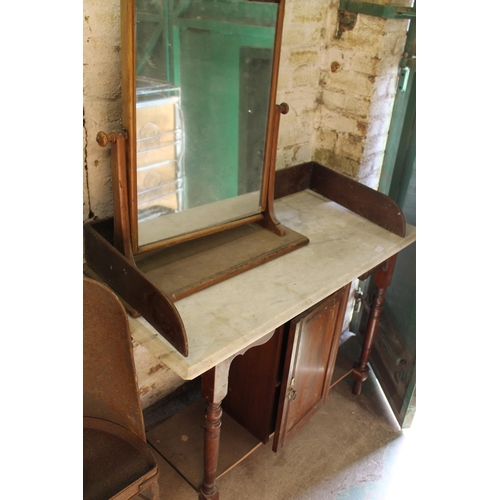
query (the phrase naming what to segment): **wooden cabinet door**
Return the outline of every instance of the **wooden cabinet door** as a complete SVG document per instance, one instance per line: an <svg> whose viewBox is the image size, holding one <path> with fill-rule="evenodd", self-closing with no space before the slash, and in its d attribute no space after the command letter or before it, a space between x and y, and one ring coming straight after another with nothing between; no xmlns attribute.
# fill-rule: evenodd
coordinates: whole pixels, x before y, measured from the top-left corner
<svg viewBox="0 0 500 500"><path fill-rule="evenodd" d="M328 394L339 343L350 284L342 289L296 318L290 324L288 340L284 363L284 368L278 408L273 448L275 452L289 441L297 432L319 409L324 403Z"/></svg>
<svg viewBox="0 0 500 500"><path fill-rule="evenodd" d="M222 404L224 411L263 443L267 443L275 427L277 402L276 394L281 382L283 337L285 330L285 325L281 325L275 332L273 336L267 343L250 349L244 355L236 357L231 364L228 383L228 393Z"/></svg>

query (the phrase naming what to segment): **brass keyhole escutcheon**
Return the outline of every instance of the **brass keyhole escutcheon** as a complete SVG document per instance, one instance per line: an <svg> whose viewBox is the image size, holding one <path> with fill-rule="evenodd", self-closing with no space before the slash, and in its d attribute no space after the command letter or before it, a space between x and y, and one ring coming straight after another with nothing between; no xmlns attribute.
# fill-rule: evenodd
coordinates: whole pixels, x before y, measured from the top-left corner
<svg viewBox="0 0 500 500"><path fill-rule="evenodd" d="M288 396L288 398L291 402L295 401L296 397L297 397L297 393L293 388L295 384L295 378L293 377L290 382L290 388Z"/></svg>

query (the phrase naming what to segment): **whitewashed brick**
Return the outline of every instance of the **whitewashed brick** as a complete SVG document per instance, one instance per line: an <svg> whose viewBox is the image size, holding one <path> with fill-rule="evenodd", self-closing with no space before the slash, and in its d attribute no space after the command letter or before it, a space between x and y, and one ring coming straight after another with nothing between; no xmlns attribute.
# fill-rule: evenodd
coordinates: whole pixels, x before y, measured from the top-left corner
<svg viewBox="0 0 500 500"><path fill-rule="evenodd" d="M283 148L288 145L293 145L302 143L304 139L307 135L311 136L313 131L312 124L312 112L310 120L306 120L290 117L290 119L285 126L280 124L278 139L278 147Z"/></svg>
<svg viewBox="0 0 500 500"><path fill-rule="evenodd" d="M85 40L83 48L83 62L84 66L107 63L108 64L115 67L115 72L117 68L120 71L121 58L120 39L113 37L95 37L91 36ZM91 76L93 73L86 72L85 76ZM121 79L117 75L117 80Z"/></svg>
<svg viewBox="0 0 500 500"><path fill-rule="evenodd" d="M140 398L142 408L144 409L166 396L182 385L184 381L146 349L134 341L133 344L133 351Z"/></svg>
<svg viewBox="0 0 500 500"><path fill-rule="evenodd" d="M356 50L352 48L347 48L340 44L337 44L330 46L325 49L325 59L329 68L332 62L338 62L342 71L350 70L352 67L352 60L356 53Z"/></svg>
<svg viewBox="0 0 500 500"><path fill-rule="evenodd" d="M332 111L337 110L342 110L346 109L346 101L351 97L348 95L346 95L346 92L342 90L324 90L318 100L319 105L324 105L328 109Z"/></svg>
<svg viewBox="0 0 500 500"><path fill-rule="evenodd" d="M385 151L385 147L387 142L387 135L377 135L373 136L366 137L365 147L364 148L363 154L367 156L372 155L378 153L382 153Z"/></svg>
<svg viewBox="0 0 500 500"><path fill-rule="evenodd" d="M101 99L88 97L84 99L84 103L85 117L84 115L86 129L93 137L91 143L95 142L96 133L103 129L108 132L121 126L122 112L122 107L121 98L110 100L112 99Z"/></svg>
<svg viewBox="0 0 500 500"><path fill-rule="evenodd" d="M335 153L339 155L345 156L354 160L359 160L362 156L364 151L365 141L365 137L359 135L340 133L335 145Z"/></svg>
<svg viewBox="0 0 500 500"><path fill-rule="evenodd" d="M377 190L379 181L381 168L382 168L384 155L383 152L363 157L360 163L359 168L358 177L359 181L368 186Z"/></svg>
<svg viewBox="0 0 500 500"><path fill-rule="evenodd" d="M321 59L319 50L315 49L315 50L306 48L308 49L295 49L290 51L288 55L287 62L291 65L295 67L306 64L311 65L317 66Z"/></svg>
<svg viewBox="0 0 500 500"><path fill-rule="evenodd" d="M382 136L387 135L390 125L390 119L377 118L379 119L374 119L369 123L366 135L368 137L378 136Z"/></svg>
<svg viewBox="0 0 500 500"><path fill-rule="evenodd" d="M351 68L352 70L363 74L374 75L374 76L378 74L378 68L382 60L379 55L373 56L372 54L368 54L362 51L357 51L354 55L351 60Z"/></svg>
<svg viewBox="0 0 500 500"><path fill-rule="evenodd" d="M312 65L303 65L296 68L291 72L290 77L290 81L293 88L304 87L304 86L310 88L317 84L319 77L319 68Z"/></svg>
<svg viewBox="0 0 500 500"><path fill-rule="evenodd" d="M280 170L289 166L285 164L285 154L283 148L278 146L277 148L276 155L276 159L275 168L276 170Z"/></svg>
<svg viewBox="0 0 500 500"><path fill-rule="evenodd" d="M363 119L367 119L371 113L372 101L370 97L362 97L357 95L347 94L344 107L345 111L352 115L356 116Z"/></svg>
<svg viewBox="0 0 500 500"><path fill-rule="evenodd" d="M357 160L353 160L346 157L339 157L330 149L316 148L313 153L313 160L353 179L358 179L359 162Z"/></svg>
<svg viewBox="0 0 500 500"><path fill-rule="evenodd" d="M278 75L277 90L277 95L281 92L285 92L291 88L290 81L290 76L295 67L288 63L288 52L282 51Z"/></svg>
<svg viewBox="0 0 500 500"><path fill-rule="evenodd" d="M405 45L406 33L392 32L390 33L386 33L382 38L382 42L380 46L380 50L382 54L387 56L392 55L397 56L402 54Z"/></svg>
<svg viewBox="0 0 500 500"><path fill-rule="evenodd" d="M328 110L319 108L319 111L321 119L322 127L329 129L335 130L339 132L343 132L355 134L360 132L359 120L350 116L347 116L332 112Z"/></svg>
<svg viewBox="0 0 500 500"><path fill-rule="evenodd" d="M309 46L307 47L317 48L321 43L324 28L323 23L319 24L305 24L307 25L302 24L292 26L282 34L282 47L295 47L299 46L302 47Z"/></svg>
<svg viewBox="0 0 500 500"><path fill-rule="evenodd" d="M361 31L356 29L353 31L348 31L343 33L342 38L340 42L334 38L331 43L337 42L340 46L348 49L361 50L373 57L380 57L380 42L376 33L369 31Z"/></svg>
<svg viewBox="0 0 500 500"><path fill-rule="evenodd" d="M399 65L401 60L402 53L398 54L392 55L387 55L383 54L377 69L377 76L393 75L397 73L399 69Z"/></svg>
<svg viewBox="0 0 500 500"><path fill-rule="evenodd" d="M379 118L379 119L391 114L394 102L394 94L393 93L386 95L383 99L379 98L372 101L370 109L370 116L375 119L375 118Z"/></svg>
<svg viewBox="0 0 500 500"><path fill-rule="evenodd" d="M307 162L311 160L311 144L308 142L300 144L296 144L292 146L287 146L281 149L278 149L277 162L276 168L280 169L296 165Z"/></svg>
<svg viewBox="0 0 500 500"><path fill-rule="evenodd" d="M279 92L277 95L277 102L286 102L289 104L290 110L288 114L282 115L281 120L282 123L290 122L289 117L295 115L297 119L300 119L306 121L312 121L310 115L316 109L316 98L318 94L318 90L315 88L311 89L293 89Z"/></svg>
<svg viewBox="0 0 500 500"><path fill-rule="evenodd" d="M367 15L363 14L358 14L356 25L354 29L355 32L370 32L376 35L380 35L384 31L386 23L386 19L380 17ZM371 2L376 3L384 4L387 2Z"/></svg>
<svg viewBox="0 0 500 500"><path fill-rule="evenodd" d="M89 187L90 195L89 199L91 208L95 216L102 218L114 215L113 214L113 197L111 173L108 169L96 170L92 174L90 165L88 169L89 175Z"/></svg>
<svg viewBox="0 0 500 500"><path fill-rule="evenodd" d="M373 94L373 83L367 75L353 71L342 71L342 70L332 74L327 78L325 88L330 90L337 89L341 90L362 96L368 97Z"/></svg>
<svg viewBox="0 0 500 500"><path fill-rule="evenodd" d="M307 0L306 2L294 0L286 3L286 9L291 11L291 21L295 23L317 23L324 20L330 3L323 0Z"/></svg>
<svg viewBox="0 0 500 500"><path fill-rule="evenodd" d="M322 149L331 149L332 151L335 149L335 145L338 139L339 133L334 130L322 127L316 131L315 138L315 148Z"/></svg>
<svg viewBox="0 0 500 500"><path fill-rule="evenodd" d="M375 99L383 99L391 95L396 86L397 78L397 74L387 74L387 75L376 77L373 89Z"/></svg>
<svg viewBox="0 0 500 500"><path fill-rule="evenodd" d="M105 2L101 0L85 0L83 3L83 33L84 39L89 36L96 37L114 37L120 45L120 0L109 0Z"/></svg>
<svg viewBox="0 0 500 500"><path fill-rule="evenodd" d="M400 33L406 36L407 31L409 27L410 20L402 19L388 19L384 27L384 33Z"/></svg>

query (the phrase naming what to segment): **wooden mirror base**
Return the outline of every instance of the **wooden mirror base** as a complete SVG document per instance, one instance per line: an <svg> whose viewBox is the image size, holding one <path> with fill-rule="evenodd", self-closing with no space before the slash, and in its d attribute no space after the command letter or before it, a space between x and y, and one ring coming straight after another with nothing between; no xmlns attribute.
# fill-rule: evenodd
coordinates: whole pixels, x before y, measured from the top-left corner
<svg viewBox="0 0 500 500"><path fill-rule="evenodd" d="M135 267L146 277L148 281L161 291L173 302L181 299L304 246L310 242L308 238L284 226L286 233L281 237L256 223L240 226L144 254L134 257ZM113 219L109 218L91 223L92 230L99 234L101 242L113 247ZM91 264L87 268L87 272L94 275ZM134 311L127 303L129 312Z"/></svg>
<svg viewBox="0 0 500 500"><path fill-rule="evenodd" d="M136 265L147 277L153 283L175 302L190 295L283 255L308 244L308 238L288 228L285 235L281 237L256 223L251 223L193 240L135 257Z"/></svg>

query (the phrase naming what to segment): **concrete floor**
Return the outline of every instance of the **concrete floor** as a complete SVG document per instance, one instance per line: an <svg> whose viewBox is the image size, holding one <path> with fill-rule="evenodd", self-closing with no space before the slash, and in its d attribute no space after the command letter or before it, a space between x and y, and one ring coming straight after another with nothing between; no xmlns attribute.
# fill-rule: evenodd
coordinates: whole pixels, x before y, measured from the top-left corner
<svg viewBox="0 0 500 500"><path fill-rule="evenodd" d="M348 375L331 389L326 404L294 438L278 453L273 453L271 441L262 446L217 480L220 491L221 500L246 500L320 500L325 499L348 500L389 500L399 498L412 499L413 445L415 424L410 431L401 431L372 372L363 386L362 394L356 398L351 391L353 380L352 374ZM197 500L197 492L164 458L155 451L159 465L161 477L160 487L163 500Z"/></svg>

